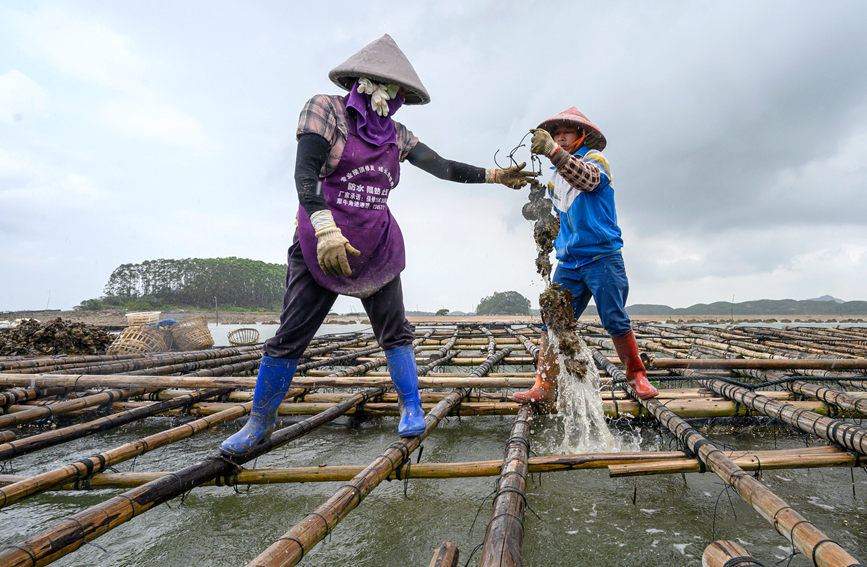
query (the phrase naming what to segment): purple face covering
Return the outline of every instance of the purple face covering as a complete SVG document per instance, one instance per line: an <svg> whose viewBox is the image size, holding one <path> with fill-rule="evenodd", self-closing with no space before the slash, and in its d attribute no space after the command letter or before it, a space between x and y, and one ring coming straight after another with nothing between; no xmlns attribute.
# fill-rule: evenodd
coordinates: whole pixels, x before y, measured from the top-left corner
<svg viewBox="0 0 867 567"><path fill-rule="evenodd" d="M370 95L358 92L358 81L356 80L347 97L347 108L351 108L355 111L357 132L360 137L367 142L377 146L381 146L388 143L396 143L396 129L391 117L402 106L404 99L399 93L394 99L386 101L390 112L388 116L382 117L371 108Z"/></svg>

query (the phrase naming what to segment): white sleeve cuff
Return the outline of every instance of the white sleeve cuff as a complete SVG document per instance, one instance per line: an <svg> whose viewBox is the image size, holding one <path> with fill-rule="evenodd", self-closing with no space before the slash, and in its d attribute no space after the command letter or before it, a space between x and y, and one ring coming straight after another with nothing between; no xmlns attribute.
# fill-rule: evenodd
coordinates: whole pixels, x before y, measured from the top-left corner
<svg viewBox="0 0 867 567"><path fill-rule="evenodd" d="M315 212L310 216L310 218L316 233L329 228L336 228L336 224L333 218L331 211L327 209L323 209Z"/></svg>

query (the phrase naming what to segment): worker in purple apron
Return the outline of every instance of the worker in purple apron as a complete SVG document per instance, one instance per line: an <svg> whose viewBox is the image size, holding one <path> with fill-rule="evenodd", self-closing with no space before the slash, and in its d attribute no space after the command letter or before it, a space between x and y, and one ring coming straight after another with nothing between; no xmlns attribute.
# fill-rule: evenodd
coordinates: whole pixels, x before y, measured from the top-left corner
<svg viewBox="0 0 867 567"><path fill-rule="evenodd" d="M350 92L345 96L316 95L303 107L296 135L298 142L295 177L299 200L295 238L288 252L287 282L279 329L264 345L249 421L240 431L223 442L219 451L227 457L242 457L271 434L278 407L289 388L299 359L340 294L360 297L378 342L385 352L389 371L400 401L399 436L409 437L421 434L426 428L419 392L413 344L415 336L405 316L400 275L406 264L402 233L387 204L389 196L400 180L400 163L404 160L442 179L465 183L499 183L518 190L532 175L520 166L503 169L486 169L444 159L422 143L406 128L391 118L403 104L425 104L431 100L414 69L392 38L388 34L369 44L329 73L329 79Z"/></svg>

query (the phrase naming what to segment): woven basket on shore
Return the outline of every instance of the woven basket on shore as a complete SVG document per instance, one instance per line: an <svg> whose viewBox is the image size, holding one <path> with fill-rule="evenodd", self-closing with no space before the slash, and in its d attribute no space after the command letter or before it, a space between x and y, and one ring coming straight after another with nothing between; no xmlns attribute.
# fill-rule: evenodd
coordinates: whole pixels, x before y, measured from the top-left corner
<svg viewBox="0 0 867 567"><path fill-rule="evenodd" d="M236 346L248 345L255 344L258 340L260 335L258 330L254 328L238 328L228 333L227 337L231 345Z"/></svg>
<svg viewBox="0 0 867 567"><path fill-rule="evenodd" d="M200 315L178 322L171 326L171 333L174 340L174 344L176 349L184 351L206 349L214 346L214 340L207 326L207 320L204 315Z"/></svg>
<svg viewBox="0 0 867 567"><path fill-rule="evenodd" d="M141 325L154 324L158 322L161 314L161 311L145 311L143 312L130 312L126 314L127 321L129 326L137 326Z"/></svg>
<svg viewBox="0 0 867 567"><path fill-rule="evenodd" d="M166 343L162 333L159 329L151 325L134 325L125 328L110 346L107 348L106 353L110 355L127 354L146 354L167 351L169 347Z"/></svg>

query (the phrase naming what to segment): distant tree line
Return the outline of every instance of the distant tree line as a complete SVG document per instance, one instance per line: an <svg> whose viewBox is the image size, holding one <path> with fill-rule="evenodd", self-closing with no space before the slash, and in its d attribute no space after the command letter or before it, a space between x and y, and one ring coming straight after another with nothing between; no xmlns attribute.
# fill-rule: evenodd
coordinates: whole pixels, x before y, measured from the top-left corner
<svg viewBox="0 0 867 567"><path fill-rule="evenodd" d="M670 315L701 315L714 316L747 315L867 315L867 301L851 301L841 302L818 300L799 300L785 299L783 300L757 300L734 303L721 301L708 304L700 303L684 308L673 308L666 305L638 304L627 306L627 312L631 315L661 316Z"/></svg>
<svg viewBox="0 0 867 567"><path fill-rule="evenodd" d="M507 291L505 292L496 292L491 295L481 299L476 309L476 314L481 315L530 315L530 301L518 292L514 291Z"/></svg>
<svg viewBox="0 0 867 567"><path fill-rule="evenodd" d="M147 261L137 264L123 264L113 271L104 289L105 295L98 299L85 300L79 305L78 309L98 309L106 307L118 307L130 309L162 309L172 307L191 307L205 309L214 307L215 301L223 308L232 307L247 309L261 309L275 310L281 307L285 281L285 266L236 257L222 258L160 259Z"/></svg>

